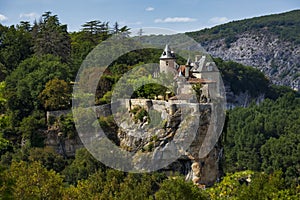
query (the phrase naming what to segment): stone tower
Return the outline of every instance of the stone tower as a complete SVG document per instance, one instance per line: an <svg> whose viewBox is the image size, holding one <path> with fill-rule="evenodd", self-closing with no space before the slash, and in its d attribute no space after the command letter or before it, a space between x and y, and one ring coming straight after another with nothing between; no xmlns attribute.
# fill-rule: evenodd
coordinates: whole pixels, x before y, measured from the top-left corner
<svg viewBox="0 0 300 200"><path fill-rule="evenodd" d="M176 61L175 63L176 59L174 52L170 49L168 44L167 44L160 58L160 70L161 74L163 72L168 73L166 72L174 71L176 68L177 64Z"/></svg>

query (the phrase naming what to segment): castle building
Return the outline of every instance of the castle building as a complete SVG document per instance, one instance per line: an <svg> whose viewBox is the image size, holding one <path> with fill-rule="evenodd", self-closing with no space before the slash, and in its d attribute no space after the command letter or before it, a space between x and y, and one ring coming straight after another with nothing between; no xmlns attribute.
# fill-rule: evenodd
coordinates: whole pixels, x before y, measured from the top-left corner
<svg viewBox="0 0 300 200"><path fill-rule="evenodd" d="M206 61L206 56L201 56L199 55L195 56L195 60L193 63L189 57L185 65L180 65L176 63L176 56L175 54L167 43L164 50L161 55L160 60L160 73L172 73L177 81L177 94L183 96L187 96L192 93L192 85L197 84L201 84L202 88L201 89L201 93L204 98L208 99L217 95L219 90L217 83L219 79L219 72L217 68L213 62ZM172 98L176 100L176 97Z"/></svg>

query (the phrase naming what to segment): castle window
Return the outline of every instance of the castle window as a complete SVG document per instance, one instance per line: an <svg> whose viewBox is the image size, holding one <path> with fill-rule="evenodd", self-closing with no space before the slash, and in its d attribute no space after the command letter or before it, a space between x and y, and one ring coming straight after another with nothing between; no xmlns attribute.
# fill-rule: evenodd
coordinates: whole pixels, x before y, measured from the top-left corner
<svg viewBox="0 0 300 200"><path fill-rule="evenodd" d="M169 64L168 60L167 62L166 60L166 66L170 65Z"/></svg>

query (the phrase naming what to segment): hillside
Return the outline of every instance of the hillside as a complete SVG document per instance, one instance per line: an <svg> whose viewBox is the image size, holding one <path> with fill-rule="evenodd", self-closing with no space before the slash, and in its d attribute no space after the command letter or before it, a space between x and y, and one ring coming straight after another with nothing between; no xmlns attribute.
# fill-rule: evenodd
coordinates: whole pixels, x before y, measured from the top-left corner
<svg viewBox="0 0 300 200"><path fill-rule="evenodd" d="M231 60L250 66L254 66L263 72L268 76L272 83L280 85L286 85L299 90L300 84L300 66L299 62L300 56L300 10L295 10L289 12L236 21L221 25L208 29L186 33L200 43L212 56L221 58L225 60Z"/></svg>

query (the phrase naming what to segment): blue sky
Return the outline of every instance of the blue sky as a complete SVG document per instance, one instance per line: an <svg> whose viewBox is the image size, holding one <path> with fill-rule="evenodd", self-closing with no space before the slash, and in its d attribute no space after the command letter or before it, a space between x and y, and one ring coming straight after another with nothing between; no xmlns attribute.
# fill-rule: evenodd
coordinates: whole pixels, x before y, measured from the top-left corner
<svg viewBox="0 0 300 200"><path fill-rule="evenodd" d="M201 29L234 20L242 19L269 14L284 12L296 9L300 9L300 0L213 0L83 0L85 1L77 0L0 0L0 23L7 25L17 24L21 21L33 21L36 17L37 21L41 15L46 11L50 11L54 14L58 15L60 22L64 24L68 24L69 31L78 31L85 22L93 20L109 21L111 26L116 20L122 25L127 25L131 28L154 27L168 28L178 32L182 32Z"/></svg>

